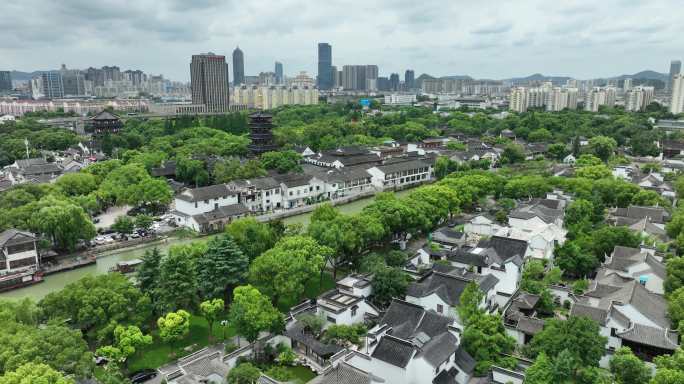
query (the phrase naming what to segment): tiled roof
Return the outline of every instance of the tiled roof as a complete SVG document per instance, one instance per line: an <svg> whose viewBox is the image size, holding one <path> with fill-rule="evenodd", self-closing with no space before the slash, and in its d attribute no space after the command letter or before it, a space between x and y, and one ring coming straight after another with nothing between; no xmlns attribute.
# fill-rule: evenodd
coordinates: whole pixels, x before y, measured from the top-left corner
<svg viewBox="0 0 684 384"><path fill-rule="evenodd" d="M375 348L371 356L385 362L401 368L406 367L412 358L416 349L416 348L411 342L388 335L384 335L380 340L378 344Z"/></svg>
<svg viewBox="0 0 684 384"><path fill-rule="evenodd" d="M195 202L207 200L236 194L236 192L231 190L224 184L218 184L216 185L207 186L191 189L187 189L177 196L179 199L191 202Z"/></svg>
<svg viewBox="0 0 684 384"><path fill-rule="evenodd" d="M522 206L514 210L509 213L509 217L527 220L535 217L539 217L543 221L546 223L552 223L559 218L563 216L563 211L559 209L554 209L550 208L544 204L538 203L538 204Z"/></svg>
<svg viewBox="0 0 684 384"><path fill-rule="evenodd" d="M571 310L570 315L578 317L581 316L588 317L596 322L601 325L605 324L606 320L607 320L608 312L604 309L599 308L586 305L579 303L575 303Z"/></svg>
<svg viewBox="0 0 684 384"><path fill-rule="evenodd" d="M491 275L484 277L479 280L475 280L459 276L437 272L433 271L418 281L410 284L407 289L406 296L419 297L425 297L435 293L446 303L451 306L456 306L460 304L460 298L463 292L471 282L476 281L482 290L486 292L498 283L498 279Z"/></svg>
<svg viewBox="0 0 684 384"><path fill-rule="evenodd" d="M304 325L299 322L295 322L290 328L286 330L287 336L294 340L307 346L315 353L323 358L327 358L344 349L340 346L336 344L326 344L320 341L310 333L304 330Z"/></svg>
<svg viewBox="0 0 684 384"><path fill-rule="evenodd" d="M423 345L419 353L416 357L421 357L423 358L434 367L438 367L445 361L449 359L456 351L458 347L458 339L449 332L443 332L430 340L430 341Z"/></svg>
<svg viewBox="0 0 684 384"><path fill-rule="evenodd" d="M678 347L678 333L667 329L660 329L635 323L631 328L621 333L618 333L617 336L625 340L660 348L675 351Z"/></svg>
<svg viewBox="0 0 684 384"><path fill-rule="evenodd" d="M326 372L324 376L313 380L317 384L370 384L372 376L369 373L356 368L344 362L341 362L330 371Z"/></svg>
<svg viewBox="0 0 684 384"><path fill-rule="evenodd" d="M15 229L8 229L0 233L0 249L6 245L10 245L18 243L22 243L28 241L35 241L36 238L35 235L29 232Z"/></svg>
<svg viewBox="0 0 684 384"><path fill-rule="evenodd" d="M216 220L221 220L234 217L248 214L250 211L245 205L241 204L231 204L233 205L222 206L209 212L204 213L192 216L194 220L201 224L209 223Z"/></svg>

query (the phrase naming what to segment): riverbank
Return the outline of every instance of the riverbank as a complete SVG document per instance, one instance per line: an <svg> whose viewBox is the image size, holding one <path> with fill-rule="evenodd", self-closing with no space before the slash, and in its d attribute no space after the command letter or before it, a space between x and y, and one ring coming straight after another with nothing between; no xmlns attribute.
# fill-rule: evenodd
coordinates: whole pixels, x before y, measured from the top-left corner
<svg viewBox="0 0 684 384"><path fill-rule="evenodd" d="M60 290L68 284L88 275L97 275L106 273L119 262L139 258L144 255L145 251L156 247L162 252L167 252L170 246L189 243L195 241L208 241L216 235L205 235L207 236L190 237L186 238L170 237L164 240L147 242L123 249L107 250L96 255L96 263L80 268L45 276L41 283L5 292L0 293L0 298L11 298L15 299L28 298L39 300L51 292ZM344 214L354 214L359 212L373 201L374 194L336 206ZM315 204L312 209L289 217L282 218L283 223L287 225L294 224L301 224L304 228L308 227ZM399 197L409 193L413 189L406 189L394 193Z"/></svg>

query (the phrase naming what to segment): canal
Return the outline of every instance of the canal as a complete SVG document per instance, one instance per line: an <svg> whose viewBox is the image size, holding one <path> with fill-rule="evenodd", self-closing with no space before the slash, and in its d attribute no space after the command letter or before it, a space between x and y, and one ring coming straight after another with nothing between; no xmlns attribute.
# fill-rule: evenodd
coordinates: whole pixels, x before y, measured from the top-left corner
<svg viewBox="0 0 684 384"><path fill-rule="evenodd" d="M106 273L120 261L129 260L139 258L149 249L156 247L162 252L166 252L170 246L195 241L209 240L210 236L192 239L170 239L166 242L150 244L133 249L112 251L98 256L96 264L73 270L58 273L44 277L44 282L35 285L6 292L0 294L0 298L22 298L29 297L39 300L49 293L60 290L67 284L87 275L94 275ZM368 197L335 207L347 215L357 213L373 201L373 197ZM313 213L309 212L282 219L285 224L301 224L306 228ZM405 196L410 190L395 192L398 197Z"/></svg>

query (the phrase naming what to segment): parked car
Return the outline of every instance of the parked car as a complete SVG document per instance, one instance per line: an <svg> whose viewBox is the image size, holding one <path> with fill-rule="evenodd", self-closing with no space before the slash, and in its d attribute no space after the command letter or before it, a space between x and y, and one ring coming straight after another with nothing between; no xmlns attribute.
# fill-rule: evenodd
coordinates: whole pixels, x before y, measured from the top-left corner
<svg viewBox="0 0 684 384"><path fill-rule="evenodd" d="M147 369L135 372L129 376L130 381L135 384L142 383L151 379L157 376L158 372L156 370L148 369Z"/></svg>

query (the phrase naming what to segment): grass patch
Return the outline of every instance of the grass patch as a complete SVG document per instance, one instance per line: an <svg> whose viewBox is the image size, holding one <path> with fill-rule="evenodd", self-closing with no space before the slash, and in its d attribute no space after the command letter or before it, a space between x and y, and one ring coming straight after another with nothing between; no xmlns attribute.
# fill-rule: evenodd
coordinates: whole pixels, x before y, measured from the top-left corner
<svg viewBox="0 0 684 384"><path fill-rule="evenodd" d="M306 284L304 294L305 297L310 299L315 298L322 293L334 288L336 285L331 274L326 272L323 276L322 285L319 286L319 276L311 280ZM291 307L301 302L300 298L296 297L284 297L279 300L278 308L282 313L287 313Z"/></svg>
<svg viewBox="0 0 684 384"><path fill-rule="evenodd" d="M205 347L209 344L208 338L209 334L209 328L208 324L204 318L196 315L191 315L189 333L181 340L172 344L167 343L160 339L158 333L158 329L152 332L153 340L152 344L140 349L132 356L128 360L128 371L132 372L147 368L155 369L165 364ZM213 335L213 342L215 343L223 340L223 328L220 324L220 320L214 324ZM236 334L234 327L228 326L225 332L226 339ZM184 350L189 346L193 346L192 351Z"/></svg>
<svg viewBox="0 0 684 384"><path fill-rule="evenodd" d="M317 376L312 370L307 367L303 366L293 366L289 367L283 367L291 373L294 378L292 381L298 384L303 384L308 382Z"/></svg>

